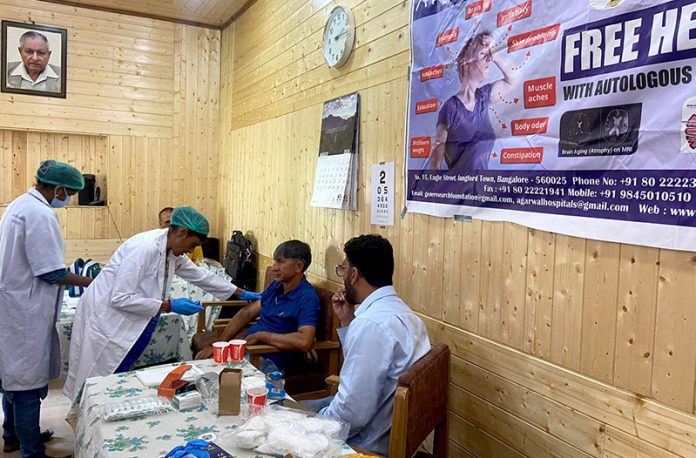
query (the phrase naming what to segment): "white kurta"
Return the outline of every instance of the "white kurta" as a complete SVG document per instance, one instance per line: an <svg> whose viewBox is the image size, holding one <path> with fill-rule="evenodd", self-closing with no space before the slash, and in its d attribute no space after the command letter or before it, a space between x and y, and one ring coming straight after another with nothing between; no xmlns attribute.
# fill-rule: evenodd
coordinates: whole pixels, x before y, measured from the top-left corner
<svg viewBox="0 0 696 458"><path fill-rule="evenodd" d="M166 250L168 229L157 229L138 234L127 240L117 249L98 276L86 290L78 303L72 332L68 375L63 392L74 401L87 378L112 374L116 369L144 330L149 320L159 312L165 291L169 290L174 273L222 300L226 299L236 291L236 286L211 272L197 267L186 255L176 256ZM165 276L165 261L169 272Z"/></svg>
<svg viewBox="0 0 696 458"><path fill-rule="evenodd" d="M55 324L59 313L63 288L38 279L39 275L65 268L64 255L64 245L57 216L44 197L35 188L14 200L6 209L0 220L0 379L5 390L16 391L36 389L47 385L49 380L58 376L60 369L60 348Z"/></svg>

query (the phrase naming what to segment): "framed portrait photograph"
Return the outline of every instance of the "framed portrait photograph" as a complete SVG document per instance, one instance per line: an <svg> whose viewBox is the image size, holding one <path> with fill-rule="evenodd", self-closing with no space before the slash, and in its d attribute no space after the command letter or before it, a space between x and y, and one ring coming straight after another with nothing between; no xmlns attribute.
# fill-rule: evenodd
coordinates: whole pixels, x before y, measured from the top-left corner
<svg viewBox="0 0 696 458"><path fill-rule="evenodd" d="M4 92L66 98L67 50L67 29L2 20L1 25L1 33L2 55L1 66L0 91Z"/></svg>

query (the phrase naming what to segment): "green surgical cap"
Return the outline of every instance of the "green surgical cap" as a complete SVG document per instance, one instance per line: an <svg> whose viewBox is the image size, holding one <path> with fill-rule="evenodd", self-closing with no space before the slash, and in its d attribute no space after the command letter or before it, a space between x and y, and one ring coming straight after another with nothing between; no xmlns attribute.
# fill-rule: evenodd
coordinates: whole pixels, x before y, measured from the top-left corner
<svg viewBox="0 0 696 458"><path fill-rule="evenodd" d="M71 189L78 190L82 190L85 185L84 179L79 170L69 164L53 160L46 160L41 162L39 169L37 170L36 177L41 182L56 186L64 186Z"/></svg>
<svg viewBox="0 0 696 458"><path fill-rule="evenodd" d="M206 236L209 234L209 224L207 219L199 212L195 209L189 206L181 206L174 209L171 218L171 225L188 228L190 230Z"/></svg>

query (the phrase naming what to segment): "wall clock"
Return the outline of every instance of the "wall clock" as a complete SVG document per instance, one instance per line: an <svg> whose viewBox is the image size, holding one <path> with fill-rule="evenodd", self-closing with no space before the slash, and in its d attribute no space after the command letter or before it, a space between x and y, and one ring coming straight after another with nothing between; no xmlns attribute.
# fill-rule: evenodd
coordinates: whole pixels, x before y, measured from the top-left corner
<svg viewBox="0 0 696 458"><path fill-rule="evenodd" d="M349 8L342 6L336 6L331 12L328 18L324 29L323 42L323 54L327 65L334 68L338 68L345 64L349 58L353 48L355 39L355 20L352 12Z"/></svg>

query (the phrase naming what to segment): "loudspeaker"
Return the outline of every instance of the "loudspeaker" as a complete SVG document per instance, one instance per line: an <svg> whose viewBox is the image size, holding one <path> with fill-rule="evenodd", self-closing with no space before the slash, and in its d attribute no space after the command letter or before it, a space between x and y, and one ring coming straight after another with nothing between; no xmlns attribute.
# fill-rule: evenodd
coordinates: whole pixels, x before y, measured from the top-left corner
<svg viewBox="0 0 696 458"><path fill-rule="evenodd" d="M84 189L80 190L78 193L78 205L88 205L95 200L95 194L94 196L96 179L95 175L91 174L83 174L85 185Z"/></svg>

